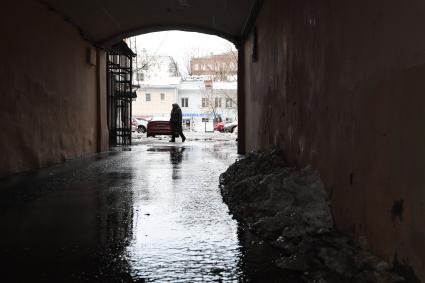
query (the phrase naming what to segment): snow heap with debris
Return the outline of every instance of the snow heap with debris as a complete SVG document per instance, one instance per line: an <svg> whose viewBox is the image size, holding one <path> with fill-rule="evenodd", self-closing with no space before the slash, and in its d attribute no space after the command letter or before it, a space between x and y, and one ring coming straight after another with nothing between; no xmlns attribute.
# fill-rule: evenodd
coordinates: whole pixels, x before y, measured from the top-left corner
<svg viewBox="0 0 425 283"><path fill-rule="evenodd" d="M365 243L358 243L336 231L333 222L326 191L318 173L310 168L299 169L288 165L279 149L266 152L255 152L236 162L224 173L220 177L221 192L233 215L236 219L282 252L282 256L274 262L281 269L299 271L306 282L336 283L351 282L359 283L372 282L404 282L404 279L391 271L391 265L377 258L369 252Z"/></svg>

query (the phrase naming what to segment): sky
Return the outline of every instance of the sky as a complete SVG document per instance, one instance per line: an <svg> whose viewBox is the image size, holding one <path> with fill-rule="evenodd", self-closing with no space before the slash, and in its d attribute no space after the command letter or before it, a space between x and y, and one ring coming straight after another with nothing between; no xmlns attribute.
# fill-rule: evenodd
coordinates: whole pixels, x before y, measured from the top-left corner
<svg viewBox="0 0 425 283"><path fill-rule="evenodd" d="M188 52L194 52L190 50L199 50L200 55L206 55L211 53L216 54L227 52L231 48L235 49L233 44L226 40L216 36L193 32L175 31L163 31L136 36L137 49L141 50L142 48L146 49L149 55L165 55L172 56L178 63L180 68L184 68L184 59Z"/></svg>

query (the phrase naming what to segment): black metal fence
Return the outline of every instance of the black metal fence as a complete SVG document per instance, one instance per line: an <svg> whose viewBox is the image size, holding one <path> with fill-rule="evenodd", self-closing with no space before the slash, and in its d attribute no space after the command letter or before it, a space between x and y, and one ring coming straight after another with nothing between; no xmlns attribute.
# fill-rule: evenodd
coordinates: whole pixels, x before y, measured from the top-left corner
<svg viewBox="0 0 425 283"><path fill-rule="evenodd" d="M133 92L132 79L132 59L135 55L127 45L125 42L121 42L113 46L108 50L107 61L107 82L108 104L108 121L110 145L131 145L131 133L132 101L136 96L135 92Z"/></svg>

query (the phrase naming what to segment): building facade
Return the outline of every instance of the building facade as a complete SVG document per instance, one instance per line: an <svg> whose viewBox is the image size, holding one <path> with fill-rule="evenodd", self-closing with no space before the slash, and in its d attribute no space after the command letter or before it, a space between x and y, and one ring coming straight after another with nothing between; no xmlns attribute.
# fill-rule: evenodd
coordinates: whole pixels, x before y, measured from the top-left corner
<svg viewBox="0 0 425 283"><path fill-rule="evenodd" d="M160 117L168 117L173 103L178 103L182 109L183 121L184 128L198 131L213 130L214 122L232 122L237 119L237 82L216 82L199 78L189 78L183 81L179 78L173 77L171 78L143 82L137 92L137 98L133 103L133 116L145 118Z"/></svg>
<svg viewBox="0 0 425 283"><path fill-rule="evenodd" d="M213 127L214 122L231 122L237 119L237 82L213 82L209 80L195 79L189 79L181 82L178 93L178 102L181 107L183 115L184 125L188 128L200 131Z"/></svg>
<svg viewBox="0 0 425 283"><path fill-rule="evenodd" d="M237 69L238 55L237 51L231 51L226 53L201 57L192 58L190 64L191 76L209 76L215 81L235 81L237 74Z"/></svg>
<svg viewBox="0 0 425 283"><path fill-rule="evenodd" d="M143 82L137 92L137 98L133 102L133 116L136 117L146 118L159 117L165 117L169 116L171 109L173 103L177 102L178 98L178 90L180 83L180 77L171 77L164 79L157 79Z"/></svg>
<svg viewBox="0 0 425 283"><path fill-rule="evenodd" d="M133 83L139 84L145 81L153 80L159 78L177 77L180 76L177 64L173 57L165 55L148 55L146 49L141 49L137 51L137 58L133 61L134 69L134 79Z"/></svg>

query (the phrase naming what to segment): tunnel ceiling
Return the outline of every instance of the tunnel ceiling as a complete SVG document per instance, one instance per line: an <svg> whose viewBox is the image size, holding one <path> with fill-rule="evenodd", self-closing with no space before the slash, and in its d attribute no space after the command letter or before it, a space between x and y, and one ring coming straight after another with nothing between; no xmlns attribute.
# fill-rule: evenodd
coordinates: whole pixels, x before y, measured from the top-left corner
<svg viewBox="0 0 425 283"><path fill-rule="evenodd" d="M171 29L175 29L204 32L221 36L232 41L241 37L250 15L255 0L162 0L151 1L143 0L72 0L43 0L50 8L59 13L80 29L82 33L88 40L101 45L109 45L125 37L148 32Z"/></svg>

